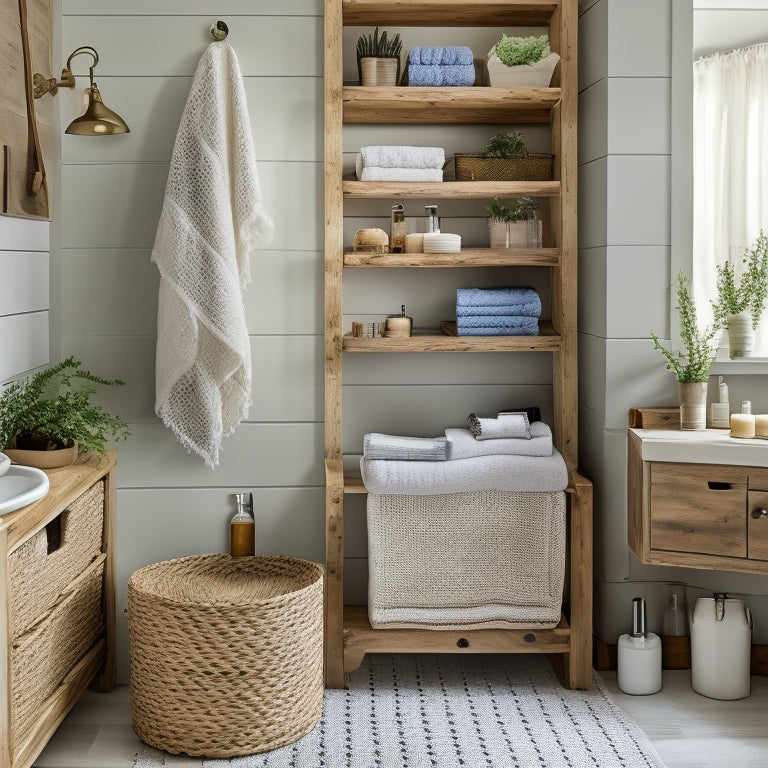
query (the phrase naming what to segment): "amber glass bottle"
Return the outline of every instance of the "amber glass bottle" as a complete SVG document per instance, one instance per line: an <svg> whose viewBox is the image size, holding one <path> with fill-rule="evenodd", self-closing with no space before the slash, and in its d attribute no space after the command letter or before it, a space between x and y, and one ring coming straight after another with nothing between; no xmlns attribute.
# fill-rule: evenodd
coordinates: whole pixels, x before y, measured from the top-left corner
<svg viewBox="0 0 768 768"><path fill-rule="evenodd" d="M230 554L235 557L244 556L251 556L255 554L255 522L252 512L252 494L238 493L235 497L237 505L237 511L230 523Z"/></svg>

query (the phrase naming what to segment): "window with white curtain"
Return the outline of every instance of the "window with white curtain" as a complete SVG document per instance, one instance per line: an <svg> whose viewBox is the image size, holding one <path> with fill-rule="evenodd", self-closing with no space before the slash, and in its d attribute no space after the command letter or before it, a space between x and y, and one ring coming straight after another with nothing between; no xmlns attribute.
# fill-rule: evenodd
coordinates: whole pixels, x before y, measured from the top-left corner
<svg viewBox="0 0 768 768"><path fill-rule="evenodd" d="M710 300L716 297L716 265L731 257L738 268L743 250L751 245L762 230L768 233L768 42L724 53L714 54L694 62L693 87L693 252L692 275L695 301L702 314L710 313ZM768 357L768 319L765 312L755 335L754 356Z"/></svg>

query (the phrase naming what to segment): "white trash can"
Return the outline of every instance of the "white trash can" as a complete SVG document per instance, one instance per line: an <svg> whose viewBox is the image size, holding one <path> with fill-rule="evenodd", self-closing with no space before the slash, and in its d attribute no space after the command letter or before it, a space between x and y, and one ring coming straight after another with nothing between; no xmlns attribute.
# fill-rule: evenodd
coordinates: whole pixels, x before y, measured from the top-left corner
<svg viewBox="0 0 768 768"><path fill-rule="evenodd" d="M711 698L723 700L732 700L744 698L750 695L750 666L752 621L750 612L741 600L720 595L709 598L697 598L691 620L691 649L692 687L698 693Z"/></svg>

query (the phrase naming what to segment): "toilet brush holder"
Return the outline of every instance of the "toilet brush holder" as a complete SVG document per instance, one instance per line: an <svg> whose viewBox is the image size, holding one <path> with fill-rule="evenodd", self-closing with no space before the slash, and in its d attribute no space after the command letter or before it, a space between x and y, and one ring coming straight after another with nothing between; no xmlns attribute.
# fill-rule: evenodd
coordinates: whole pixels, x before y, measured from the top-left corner
<svg viewBox="0 0 768 768"><path fill-rule="evenodd" d="M646 605L644 598L633 598L633 623L632 634L621 634L618 643L617 685L625 693L633 695L647 695L657 693L662 687L662 660L661 641L659 636L647 631Z"/></svg>

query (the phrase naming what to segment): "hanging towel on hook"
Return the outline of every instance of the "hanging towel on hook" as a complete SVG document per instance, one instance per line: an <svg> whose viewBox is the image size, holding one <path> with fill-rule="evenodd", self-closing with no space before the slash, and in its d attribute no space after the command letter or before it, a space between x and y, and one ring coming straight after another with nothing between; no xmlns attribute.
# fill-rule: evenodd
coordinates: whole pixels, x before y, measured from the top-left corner
<svg viewBox="0 0 768 768"><path fill-rule="evenodd" d="M160 273L156 359L156 413L187 450L200 455L209 467L217 466L223 441L247 415L251 402L251 364L249 339L242 294L250 280L249 257L251 250L270 239L273 225L261 206L260 187L242 77L235 52L227 42L214 42L206 49L196 69L176 137L165 195L152 255Z"/></svg>

